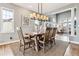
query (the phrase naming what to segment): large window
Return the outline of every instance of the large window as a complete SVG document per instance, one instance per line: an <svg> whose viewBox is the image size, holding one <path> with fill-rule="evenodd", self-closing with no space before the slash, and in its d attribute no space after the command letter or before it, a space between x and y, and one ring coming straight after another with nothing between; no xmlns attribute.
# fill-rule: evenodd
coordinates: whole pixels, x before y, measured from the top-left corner
<svg viewBox="0 0 79 59"><path fill-rule="evenodd" d="M1 24L0 28L0 32L3 33L10 33L14 32L14 11L12 9L6 8L2 8L1 11L1 15L0 26Z"/></svg>

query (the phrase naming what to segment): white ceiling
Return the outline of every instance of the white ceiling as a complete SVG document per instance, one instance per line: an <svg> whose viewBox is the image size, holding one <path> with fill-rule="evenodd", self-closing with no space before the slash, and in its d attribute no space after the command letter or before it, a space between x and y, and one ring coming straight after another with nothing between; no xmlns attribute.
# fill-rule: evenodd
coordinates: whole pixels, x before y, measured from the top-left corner
<svg viewBox="0 0 79 59"><path fill-rule="evenodd" d="M63 7L70 4L71 3L42 3L42 11L44 14L55 10L56 9ZM14 3L17 5L27 9L30 10L37 12L38 12L38 3Z"/></svg>

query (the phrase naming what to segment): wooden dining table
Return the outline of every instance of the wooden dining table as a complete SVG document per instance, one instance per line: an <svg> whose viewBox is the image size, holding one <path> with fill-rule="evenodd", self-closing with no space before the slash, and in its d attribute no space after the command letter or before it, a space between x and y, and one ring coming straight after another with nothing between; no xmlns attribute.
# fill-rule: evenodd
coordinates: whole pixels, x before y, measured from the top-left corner
<svg viewBox="0 0 79 59"><path fill-rule="evenodd" d="M39 44L38 46L39 43L38 42L39 38L45 33L40 33L33 32L29 33L25 33L25 35L29 35L31 40L32 37L35 37L35 39L33 39L35 42L35 49L37 53L39 50Z"/></svg>

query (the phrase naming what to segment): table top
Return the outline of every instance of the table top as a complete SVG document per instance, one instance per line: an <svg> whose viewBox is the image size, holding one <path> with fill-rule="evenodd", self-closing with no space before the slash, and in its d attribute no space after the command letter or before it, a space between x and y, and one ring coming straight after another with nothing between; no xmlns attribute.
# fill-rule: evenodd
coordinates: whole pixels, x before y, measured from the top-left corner
<svg viewBox="0 0 79 59"><path fill-rule="evenodd" d="M25 33L25 35L43 35L45 33L41 33L33 32L28 32L30 33Z"/></svg>

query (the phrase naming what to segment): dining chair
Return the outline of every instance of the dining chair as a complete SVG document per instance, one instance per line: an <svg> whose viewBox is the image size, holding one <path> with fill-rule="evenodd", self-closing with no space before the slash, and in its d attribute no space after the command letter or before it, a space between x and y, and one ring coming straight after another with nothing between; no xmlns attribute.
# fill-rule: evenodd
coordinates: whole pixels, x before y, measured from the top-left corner
<svg viewBox="0 0 79 59"><path fill-rule="evenodd" d="M43 48L43 52L45 53L46 45L50 44L49 43L49 31L47 29L46 31L38 41L39 43L39 47L42 48Z"/></svg>
<svg viewBox="0 0 79 59"><path fill-rule="evenodd" d="M52 48L52 42L53 44L52 38L53 32L53 28L50 29L49 38L49 43L51 46Z"/></svg>
<svg viewBox="0 0 79 59"><path fill-rule="evenodd" d="M57 28L53 28L50 32L50 36L49 34L50 40L50 44L54 43L55 44L56 44L55 39L56 34L57 32Z"/></svg>
<svg viewBox="0 0 79 59"><path fill-rule="evenodd" d="M31 39L28 34L25 38L22 31L22 30L21 26L20 29L16 32L18 32L18 34L20 41L20 49L23 45L23 55L25 55L25 50L29 48L31 48L31 46L32 45L33 45L32 48L33 46L34 48L34 40L31 40ZM27 44L28 46L26 49Z"/></svg>

